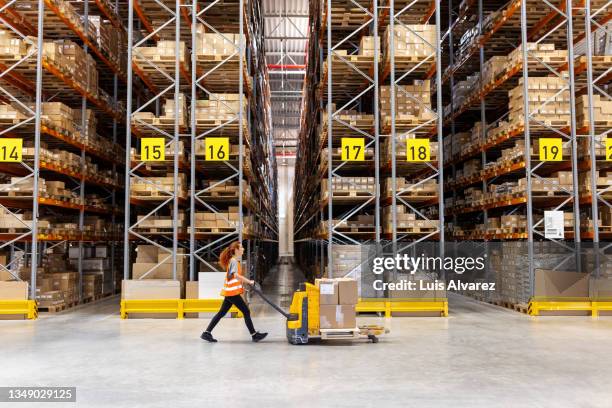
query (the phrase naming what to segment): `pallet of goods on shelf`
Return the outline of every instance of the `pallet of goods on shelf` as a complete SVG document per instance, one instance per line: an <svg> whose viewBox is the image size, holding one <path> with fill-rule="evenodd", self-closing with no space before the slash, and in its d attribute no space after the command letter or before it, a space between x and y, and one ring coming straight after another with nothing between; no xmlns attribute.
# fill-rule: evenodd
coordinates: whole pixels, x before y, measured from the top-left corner
<svg viewBox="0 0 612 408"><path fill-rule="evenodd" d="M597 194L601 197L608 200L612 198L612 191L610 191L612 184L612 171L600 170L595 170L595 179L597 190ZM592 196L591 171L583 172L579 174L579 186L581 195Z"/></svg>
<svg viewBox="0 0 612 408"><path fill-rule="evenodd" d="M174 178L173 174L168 174L164 177L149 177L143 178L132 176L130 190L131 198L142 200L160 201L167 200L169 196L173 194L174 190ZM181 199L186 199L188 190L186 182L186 175L183 173L179 173L177 181L178 189L175 193Z"/></svg>
<svg viewBox="0 0 612 408"><path fill-rule="evenodd" d="M527 82L529 112L531 117L530 122L530 128L534 130L544 130L546 127L536 122L555 128L563 128L569 126L570 114L569 100L570 96L566 78L552 77L529 77ZM518 86L509 91L509 113L508 120L511 126L523 126L525 122L523 110L524 106L523 95L524 90L523 88L524 80L520 77Z"/></svg>
<svg viewBox="0 0 612 408"><path fill-rule="evenodd" d="M355 96L358 92L366 88L370 82L366 76L373 77L375 55L374 53L375 41L374 37L365 36L361 38L359 50L356 54L346 49L334 49L331 56L332 72L332 99L348 100ZM320 86L321 91L324 99L329 98L329 93L327 88L329 59L325 58L322 69L322 80ZM378 45L377 45L380 55L380 39L377 38Z"/></svg>
<svg viewBox="0 0 612 408"><path fill-rule="evenodd" d="M338 220L336 219L332 220L333 228L336 233L349 235L354 234L373 234L376 228L375 221L375 217L372 215L366 215L360 214L345 220ZM321 236L326 236L328 229L328 221L320 221L318 234Z"/></svg>
<svg viewBox="0 0 612 408"><path fill-rule="evenodd" d="M328 110L331 106L332 116L332 130L333 142L339 142L341 137L363 137L364 135L355 131L358 130L369 134L374 132L374 115L357 111L353 109L336 110L338 106L333 102L330 107L328 104L322 112L322 120L319 130L321 145L327 145L328 127Z"/></svg>
<svg viewBox="0 0 612 408"><path fill-rule="evenodd" d="M203 187L202 191L199 195L202 199L210 198L222 200L230 202L239 198L240 185L233 180L222 181L216 180L205 180L203 183ZM251 195L251 189L246 180L242 180L240 184L242 184L243 199L248 199Z"/></svg>
<svg viewBox="0 0 612 408"><path fill-rule="evenodd" d="M81 89L85 90L95 97L98 97L98 73L95 60L88 54L77 44L70 40L57 40L53 41L45 41L43 47L43 58L63 73L68 76L79 85ZM45 89L51 89L49 84Z"/></svg>
<svg viewBox="0 0 612 408"><path fill-rule="evenodd" d="M612 127L612 99L603 97L598 94L593 94L593 107L592 109L594 122L593 127L597 130L605 131ZM589 132L590 120L590 111L587 95L579 95L576 99L576 114L577 128L582 130L581 134L585 134ZM586 141L586 138L581 138L580 141Z"/></svg>
<svg viewBox="0 0 612 408"><path fill-rule="evenodd" d="M230 130L237 129L239 124L237 118L242 109L243 122L246 122L247 114L246 115L248 103L245 95L229 93L210 93L207 100L196 100L196 114L195 121L198 128L214 127L225 124L224 129ZM234 123L228 123L226 122L234 120Z"/></svg>
<svg viewBox="0 0 612 408"><path fill-rule="evenodd" d="M137 215L137 221L134 230L141 234L172 234L174 229L175 224L179 233L184 233L186 230L185 214L183 211L179 211L177 221L175 222L173 216L169 215Z"/></svg>
<svg viewBox="0 0 612 408"><path fill-rule="evenodd" d="M437 179L429 179L421 181L417 180L407 179L403 177L396 177L396 191L397 195L401 196L404 200L412 203L417 202L430 201L437 198L439 189L438 186ZM384 180L384 196L390 199L393 195L393 179L389 177Z"/></svg>
<svg viewBox="0 0 612 408"><path fill-rule="evenodd" d="M195 233L214 234L219 234L233 232L237 230L240 220L239 207L235 206L230 206L227 210L215 212L195 212ZM245 220L249 217L243 215L243 224L251 223ZM191 232L191 228L189 228L189 232Z"/></svg>
<svg viewBox="0 0 612 408"><path fill-rule="evenodd" d="M414 25L395 24L393 33L394 39L394 48L395 68L396 72L404 73L412 70L416 73L425 74L435 66L436 32L436 26L428 24ZM384 73L388 75L391 69L391 30L389 25L385 31L384 36L383 49Z"/></svg>
<svg viewBox="0 0 612 408"><path fill-rule="evenodd" d="M430 80L416 80L410 85L403 85L396 88L395 95L395 113L396 129L400 130L409 127L416 127L434 119L435 115L431 108L431 101ZM380 86L380 112L381 126L384 132L389 132L391 128L391 86Z"/></svg>
<svg viewBox="0 0 612 408"><path fill-rule="evenodd" d="M189 84L191 78L189 73L190 69L190 62L188 49L184 41L177 42L175 41L160 40L153 46L133 47L132 65L135 73L139 75L145 84L154 91L158 92L166 88L171 85L176 74L180 81L182 88ZM178 46L178 57L179 73L176 73L176 52Z"/></svg>
<svg viewBox="0 0 612 408"><path fill-rule="evenodd" d="M153 126L157 128L168 132L174 134L175 118L175 99L167 99L162 107L162 114L158 116L151 112L140 111L132 114L132 126L136 129L143 135L150 136L160 135L160 132L150 127ZM179 93L179 105L178 124L180 128L185 128L189 124L187 107L184 95Z"/></svg>
<svg viewBox="0 0 612 408"><path fill-rule="evenodd" d="M241 38L239 33L215 32L205 33L203 26L199 25L198 27L196 43L194 47L194 52L197 62L197 66L203 76L204 86L210 90L221 91L225 90L230 91L237 91L239 87L240 75L240 48ZM250 79L246 72L246 62L243 62L243 82L245 91L250 85Z"/></svg>
<svg viewBox="0 0 612 408"><path fill-rule="evenodd" d="M351 201L369 199L374 195L376 190L375 185L375 178L371 177L334 177L332 180L332 197L334 201ZM321 196L323 200L329 199L329 183L328 179L323 179L321 182Z"/></svg>
<svg viewBox="0 0 612 408"><path fill-rule="evenodd" d="M439 220L433 219L423 219L417 214L410 211L405 205L396 205L396 231L400 234L411 234L432 233L436 231L439 225ZM393 206L383 207L383 220L383 231L388 234L393 233Z"/></svg>

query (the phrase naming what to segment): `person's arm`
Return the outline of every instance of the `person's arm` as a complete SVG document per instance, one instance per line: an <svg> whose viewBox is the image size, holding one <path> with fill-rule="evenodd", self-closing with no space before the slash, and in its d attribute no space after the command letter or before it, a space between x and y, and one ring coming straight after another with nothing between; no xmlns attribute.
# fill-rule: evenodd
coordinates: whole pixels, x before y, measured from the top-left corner
<svg viewBox="0 0 612 408"><path fill-rule="evenodd" d="M238 265L237 266L237 261L234 259L230 260L229 273L230 276L234 274L235 274L235 277L244 283L252 286L255 283L254 280L251 280L237 273Z"/></svg>

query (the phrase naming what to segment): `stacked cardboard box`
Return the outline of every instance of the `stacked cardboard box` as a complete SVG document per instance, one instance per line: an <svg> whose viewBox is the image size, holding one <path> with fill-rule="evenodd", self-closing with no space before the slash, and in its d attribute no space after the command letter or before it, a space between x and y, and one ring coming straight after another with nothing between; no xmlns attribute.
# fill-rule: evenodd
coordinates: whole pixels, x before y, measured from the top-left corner
<svg viewBox="0 0 612 408"><path fill-rule="evenodd" d="M361 245L334 245L332 248L332 277L337 278L342 278L351 273L351 277L359 281L359 278L361 274L361 264L362 260L361 255L363 248Z"/></svg>
<svg viewBox="0 0 612 408"><path fill-rule="evenodd" d="M431 103L430 80L416 81L411 85L403 85L397 88L395 92L396 104L395 102L396 116L396 120L411 116L423 121L431 120L434 116L431 110ZM391 114L391 86L380 86L380 113L383 126L390 126Z"/></svg>
<svg viewBox="0 0 612 408"><path fill-rule="evenodd" d="M558 67L566 63L568 58L568 54L567 50L555 50L555 43L527 43L529 68L533 71L539 67L541 69L542 66L540 60L552 67ZM508 55L508 63L512 66L519 64L522 65L523 59L523 46L520 45Z"/></svg>
<svg viewBox="0 0 612 408"><path fill-rule="evenodd" d="M397 230L403 233L422 233L433 232L439 227L439 220L433 219L425 219L418 217L414 212L409 212L406 206L402 205L397 205L396 220ZM392 206L383 207L383 229L385 233L392 233L393 227Z"/></svg>
<svg viewBox="0 0 612 408"><path fill-rule="evenodd" d="M238 94L213 94L211 93L208 100L197 100L196 105L196 121L217 120L227 121L235 119L239 114L241 108L245 118L246 116L247 101L246 96Z"/></svg>
<svg viewBox="0 0 612 408"><path fill-rule="evenodd" d="M240 43L240 34L236 33L218 33L214 32L210 33L205 33L198 30L195 48L196 55L205 55L228 56L236 53L238 56Z"/></svg>
<svg viewBox="0 0 612 408"><path fill-rule="evenodd" d="M606 124L609 127L612 120L612 101L606 98L602 98L600 94L593 94L593 120L595 121L594 126ZM576 104L577 128L588 127L590 123L588 97L587 95L579 95L576 100ZM582 139L586 141L586 138Z"/></svg>
<svg viewBox="0 0 612 408"><path fill-rule="evenodd" d="M205 231L211 230L213 232L217 232L220 230L234 229L238 227L239 221L239 207L230 206L226 212L220 212L216 213L212 212L197 212L195 215L195 223L196 233L198 230ZM243 217L243 222L246 226L249 220L248 217Z"/></svg>
<svg viewBox="0 0 612 408"><path fill-rule="evenodd" d="M436 42L436 29L435 25L394 25L394 40L395 56L403 56L426 57L435 52ZM389 25L385 31L384 35L385 51L386 59L390 59L390 45L391 33ZM434 60L435 56L429 59Z"/></svg>
<svg viewBox="0 0 612 408"><path fill-rule="evenodd" d="M150 197L158 197L160 200L168 198L168 192L174 192L174 178L172 174L169 174L165 177L147 177L146 181L137 177L131 177L131 196L135 198ZM178 190L176 193L179 198L187 198L187 189L186 176L184 173L180 173L177 180L178 184Z"/></svg>
<svg viewBox="0 0 612 408"><path fill-rule="evenodd" d="M375 193L375 178L371 177L334 177L332 180L332 187L334 195L349 196L360 196L367 197L370 195ZM326 199L329 195L329 184L327 179L323 179L321 185L322 197Z"/></svg>
<svg viewBox="0 0 612 408"><path fill-rule="evenodd" d="M344 110L336 111L336 104L332 103L331 106L331 111L332 109L334 119L340 120L358 128L365 126L369 127L373 125L374 119L374 115L362 113L356 110ZM328 108L327 107L323 110L322 123L327 123L328 113Z"/></svg>
<svg viewBox="0 0 612 408"><path fill-rule="evenodd" d="M567 80L564 78L560 78L556 77L530 77L527 84L529 101L529 112L532 116L532 126L535 126L533 120L545 123L551 126L560 127L569 125L570 114L569 99L569 89L561 90L567 87ZM513 123L524 124L523 80L522 76L519 80L519 86L509 91L509 122Z"/></svg>
<svg viewBox="0 0 612 408"><path fill-rule="evenodd" d="M97 44L99 49L118 67L121 72L125 72L126 64L126 48L127 42L126 33L122 30L117 30L110 21L106 20L99 16L90 16L89 18L90 32L92 32L92 41Z"/></svg>
<svg viewBox="0 0 612 408"><path fill-rule="evenodd" d="M140 228L151 229L151 232L162 232L161 230L173 229L174 225L173 216L153 215L149 216L139 215L137 217L137 227ZM185 212L180 211L178 215L178 221L177 225L180 231L184 229L186 224L185 221Z"/></svg>
<svg viewBox="0 0 612 408"><path fill-rule="evenodd" d="M380 36L375 38L371 36L362 36L360 42L359 55L370 56L375 56L375 46L378 51L379 55L381 52Z"/></svg>
<svg viewBox="0 0 612 408"><path fill-rule="evenodd" d="M163 250L154 245L139 245L136 250L137 256L135 261L132 266L132 279L136 280L145 279L173 279L173 271L172 248L167 248ZM187 276L188 266L188 260L184 248L179 248L176 256L177 266L177 279L181 284L182 289L184 289L184 282Z"/></svg>
<svg viewBox="0 0 612 408"><path fill-rule="evenodd" d="M150 71L152 68L147 61L153 61L157 67L163 70L167 70L170 75L174 75L175 65L175 54L177 46L176 41L161 40L153 47L135 47L133 55L133 62L141 69L148 71ZM189 58L185 44L185 42L180 41L178 45L179 51L179 61L181 65L185 66L189 65Z"/></svg>
<svg viewBox="0 0 612 408"><path fill-rule="evenodd" d="M355 307L358 301L358 285L356 280L345 278L340 278L336 279L316 279L315 284L319 290L320 318L319 324L321 329L355 329L357 328Z"/></svg>
<svg viewBox="0 0 612 408"><path fill-rule="evenodd" d="M371 233L375 232L375 218L371 215L362 215L364 214L354 216L347 220L332 220L332 223L336 231L342 233ZM322 236L326 236L328 229L328 221L321 221L319 225L319 234Z"/></svg>
<svg viewBox="0 0 612 408"><path fill-rule="evenodd" d="M26 43L19 38L16 37L12 31L8 30L0 29L0 58L6 61L15 60L19 60L23 56L27 54L28 47Z"/></svg>
<svg viewBox="0 0 612 408"><path fill-rule="evenodd" d="M438 185L436 179L431 179L421 182L417 180L411 180L401 177L396 179L396 192L401 195L406 196L432 196L432 197L438 193ZM386 195L389 197L393 195L392 187L392 178L387 178L385 181L385 187Z"/></svg>
<svg viewBox="0 0 612 408"><path fill-rule="evenodd" d="M482 84L485 85L495 82L500 75L505 72L508 66L508 56L494 56L487 60L483 66L482 79Z"/></svg>

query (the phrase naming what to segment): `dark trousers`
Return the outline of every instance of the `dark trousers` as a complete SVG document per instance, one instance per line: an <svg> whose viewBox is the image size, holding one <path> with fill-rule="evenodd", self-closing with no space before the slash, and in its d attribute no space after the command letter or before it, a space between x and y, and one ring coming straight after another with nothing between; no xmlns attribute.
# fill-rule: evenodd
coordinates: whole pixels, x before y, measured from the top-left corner
<svg viewBox="0 0 612 408"><path fill-rule="evenodd" d="M236 306L240 312L244 315L244 320L247 327L251 335L256 332L253 325L250 314L250 310L241 295L237 295L235 296L227 296L225 297L220 309L216 315L214 316L206 330L207 332L211 332L214 328L219 322L227 313L230 309L232 305Z"/></svg>

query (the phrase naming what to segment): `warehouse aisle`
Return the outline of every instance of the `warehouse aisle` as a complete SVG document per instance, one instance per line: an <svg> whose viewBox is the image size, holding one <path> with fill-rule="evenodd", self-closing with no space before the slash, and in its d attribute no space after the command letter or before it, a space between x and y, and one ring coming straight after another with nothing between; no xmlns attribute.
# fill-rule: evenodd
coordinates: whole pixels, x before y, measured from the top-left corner
<svg viewBox="0 0 612 408"><path fill-rule="evenodd" d="M298 289L300 283L304 281L304 275L297 265L290 263L283 263L275 265L267 275L262 286L264 292L269 299L288 311L291 301L293 292ZM255 316L262 315L276 314L276 312L260 298L256 294L250 298L252 312Z"/></svg>
<svg viewBox="0 0 612 408"><path fill-rule="evenodd" d="M286 342L284 319L269 308L257 313L254 320L257 328L270 332L269 339L256 345L249 341L242 319L224 319L216 330L217 344L204 343L197 337L209 319L119 320L117 299L111 299L58 316L43 316L37 321L0 321L3 345L0 349L0 385L40 384L77 387L78 406L98 407L226 406L230 394L233 407L252 406L256 397L258 406L283 407L291 400L295 406L397 406L409 398L418 407L475 407L512 406L603 407L609 405L609 385L600 379L612 376L612 368L605 356L612 347L612 318L594 320L589 317L535 318L458 296L451 296L451 314L449 318L359 318L359 322L385 324L392 330L380 343L346 342L292 346ZM290 266L279 266L265 283L267 293L277 293L281 301L297 280ZM537 358L538 365L529 364Z"/></svg>

